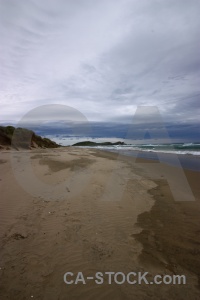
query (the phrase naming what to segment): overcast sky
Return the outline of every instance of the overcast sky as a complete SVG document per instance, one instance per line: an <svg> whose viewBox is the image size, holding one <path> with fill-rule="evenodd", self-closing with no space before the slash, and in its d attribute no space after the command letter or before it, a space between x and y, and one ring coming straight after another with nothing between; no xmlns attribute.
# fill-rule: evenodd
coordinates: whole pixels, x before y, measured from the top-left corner
<svg viewBox="0 0 200 300"><path fill-rule="evenodd" d="M200 39L200 0L68 0L0 0L0 122L12 122L19 121L22 116L32 109L44 104L65 104L79 110L89 121L118 122L129 122L138 105L157 105L165 121L175 123L197 123L200 115Z"/></svg>

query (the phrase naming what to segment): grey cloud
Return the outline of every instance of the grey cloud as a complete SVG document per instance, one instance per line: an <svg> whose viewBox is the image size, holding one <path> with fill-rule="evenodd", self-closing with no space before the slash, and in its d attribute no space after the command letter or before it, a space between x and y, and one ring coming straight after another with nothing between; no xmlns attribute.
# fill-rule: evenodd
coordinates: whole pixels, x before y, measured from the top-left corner
<svg viewBox="0 0 200 300"><path fill-rule="evenodd" d="M135 0L103 1L80 0L76 1L53 0L37 1L39 0L23 1L6 0L0 2L0 49L1 53L0 62L0 103L3 118L17 120L29 110L40 105L57 103L71 106L79 110L91 121L113 121L127 123L133 115L138 105L155 105L159 107L164 119L173 122L198 122L199 114L198 104L199 98L194 96L200 93L199 87L200 63L199 51L200 21L199 14L200 2L195 0L189 1L183 0L155 1L151 0L139 1Z"/></svg>

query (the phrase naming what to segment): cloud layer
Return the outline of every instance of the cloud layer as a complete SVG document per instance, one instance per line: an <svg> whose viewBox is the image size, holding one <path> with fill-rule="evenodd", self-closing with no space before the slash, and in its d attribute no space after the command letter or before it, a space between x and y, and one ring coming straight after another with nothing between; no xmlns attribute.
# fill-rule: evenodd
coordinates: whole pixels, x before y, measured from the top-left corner
<svg viewBox="0 0 200 300"><path fill-rule="evenodd" d="M169 0L165 1L145 0L141 1L135 0L104 0L100 1L84 0L71 1L67 0L32 0L26 1L0 0L0 99L1 121L17 121L30 110L44 104L64 104L75 108L85 115L89 121L129 123L139 105L157 105L166 123L197 123L200 112L199 104L200 96L200 58L199 54L200 44L200 20L199 16L200 6L200 0Z"/></svg>

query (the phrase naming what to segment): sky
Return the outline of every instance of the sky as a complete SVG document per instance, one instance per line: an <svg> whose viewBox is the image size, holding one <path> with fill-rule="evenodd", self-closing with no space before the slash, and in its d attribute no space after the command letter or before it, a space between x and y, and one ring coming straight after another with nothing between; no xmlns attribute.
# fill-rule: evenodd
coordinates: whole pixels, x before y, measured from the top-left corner
<svg viewBox="0 0 200 300"><path fill-rule="evenodd" d="M156 106L164 122L168 128L173 128L180 136L193 134L197 140L200 135L199 131L200 99L200 20L199 16L200 6L199 0L80 0L0 0L0 124L14 124L21 121L23 116L42 105L64 105L81 113L89 122L97 127L106 134L106 128L112 128L113 132L125 127L133 120L139 106ZM58 121L58 115L51 115L49 122ZM145 115L141 120L141 124L147 123Z"/></svg>

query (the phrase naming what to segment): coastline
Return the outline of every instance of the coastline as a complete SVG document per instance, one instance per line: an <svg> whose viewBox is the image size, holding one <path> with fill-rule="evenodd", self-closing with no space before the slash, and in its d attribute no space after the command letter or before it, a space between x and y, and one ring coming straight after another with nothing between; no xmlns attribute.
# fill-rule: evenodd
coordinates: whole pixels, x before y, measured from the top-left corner
<svg viewBox="0 0 200 300"><path fill-rule="evenodd" d="M127 156L146 160L151 161L160 161L167 164L174 166L180 166L184 169L186 169L200 172L200 155L184 154L169 153L165 152L141 151L136 150L126 151L122 150L118 151L113 149L111 150L105 150L107 151L115 153L119 153L119 155L123 156L123 155Z"/></svg>
<svg viewBox="0 0 200 300"><path fill-rule="evenodd" d="M133 236L144 246L142 252L140 255L140 262L148 268L150 266L161 266L174 274L178 274L181 270L185 269L197 276L198 280L197 286L200 290L200 253L199 249L200 241L199 234L200 222L199 218L200 212L200 189L199 185L200 179L200 172L195 170L183 169L185 175L195 198L195 202L185 201L175 201L167 181L163 178L154 180L157 186L149 190L149 194L153 196L155 203L149 211L143 213L138 216L137 224L142 228L142 232ZM133 161L143 165L147 164L160 163L158 161L137 157L137 159L133 158ZM177 168L161 162L162 168L169 168L173 171ZM139 174L145 176L144 166L141 173L141 169ZM154 170L155 174L151 177L157 177L157 170ZM120 159L124 156L120 155Z"/></svg>
<svg viewBox="0 0 200 300"><path fill-rule="evenodd" d="M1 154L1 173L1 237L1 299L13 298L24 299L33 295L37 298L48 299L66 299L66 295L72 298L91 299L99 294L99 298L131 299L136 296L140 299L151 299L152 295L156 299L168 299L175 292L174 299L181 298L187 299L196 298L200 295L198 286L199 254L199 217L200 207L199 172L184 170L196 200L192 202L174 201L166 181L159 173L159 179L154 166L150 170L151 177L147 171L151 164L146 159L138 159L133 163L131 158L104 151L92 149L80 149L70 147L61 149L41 149L29 151L34 172L38 178L48 184L57 184L67 178L68 182L64 199L52 199L48 201L40 190L40 198L29 194L20 186L13 174L10 164L9 151ZM85 286L65 286L62 276L68 270L72 272L82 271L88 274L98 271L109 270L125 272L131 271L148 271L152 274L156 273L167 274L187 274L189 282L186 286L174 286L168 285L152 286L108 285L98 286L91 283ZM14 154L20 162L25 152L18 151ZM163 165L172 176L174 172L174 167ZM81 179L89 176L84 188L81 184Z"/></svg>

